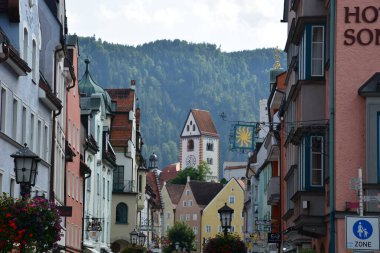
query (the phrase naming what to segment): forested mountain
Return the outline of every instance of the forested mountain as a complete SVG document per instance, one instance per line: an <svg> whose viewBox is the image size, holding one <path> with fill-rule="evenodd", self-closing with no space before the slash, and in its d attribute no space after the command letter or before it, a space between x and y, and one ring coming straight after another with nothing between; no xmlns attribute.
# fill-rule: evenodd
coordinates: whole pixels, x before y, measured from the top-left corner
<svg viewBox="0 0 380 253"><path fill-rule="evenodd" d="M130 88L130 80L136 80L136 89L139 107L141 108L141 125L144 142L144 154L147 159L153 151L158 155L160 168L179 160L179 136L191 107L210 111L221 139L221 167L223 161L240 160L246 160L246 156L229 151L229 138L231 123L221 119L220 114L224 112L228 120L255 121L258 117L259 100L268 97L269 91L269 70L274 64L275 49L260 49L228 53L222 51L216 45L208 44L196 44L178 40L160 40L135 47L109 43L93 37L80 37L79 42L80 51L79 80L84 72L84 59L89 58L91 62L90 71L95 81L104 88ZM285 67L285 53L280 53L281 65Z"/></svg>

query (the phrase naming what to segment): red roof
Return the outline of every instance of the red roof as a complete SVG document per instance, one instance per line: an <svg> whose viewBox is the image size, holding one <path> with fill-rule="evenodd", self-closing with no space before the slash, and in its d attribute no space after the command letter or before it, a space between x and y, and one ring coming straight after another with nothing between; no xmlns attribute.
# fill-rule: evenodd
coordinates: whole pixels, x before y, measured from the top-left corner
<svg viewBox="0 0 380 253"><path fill-rule="evenodd" d="M168 193L173 204L177 205L180 199L185 188L185 185L176 184L172 184L168 183L166 184L166 188L168 192Z"/></svg>
<svg viewBox="0 0 380 253"><path fill-rule="evenodd" d="M160 185L163 186L163 183L166 182L167 182L175 178L179 172L180 170L180 163L178 162L176 163L174 163L167 166L163 169L159 176L160 181Z"/></svg>
<svg viewBox="0 0 380 253"><path fill-rule="evenodd" d="M132 123L129 119L129 112L133 111L135 91L131 89L107 89L106 91L108 92L113 102L116 102L116 108L115 112L114 117L111 123L111 132L110 141L113 147L123 147L128 146L128 142L132 137Z"/></svg>
<svg viewBox="0 0 380 253"><path fill-rule="evenodd" d="M196 109L192 109L191 112L193 115L201 134L207 135L218 136L218 133L212 119L210 112L205 110Z"/></svg>

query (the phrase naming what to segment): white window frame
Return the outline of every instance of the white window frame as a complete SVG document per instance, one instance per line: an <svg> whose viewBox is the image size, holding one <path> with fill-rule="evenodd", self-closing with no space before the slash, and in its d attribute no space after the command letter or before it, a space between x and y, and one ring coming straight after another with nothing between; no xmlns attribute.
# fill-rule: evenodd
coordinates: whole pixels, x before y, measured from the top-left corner
<svg viewBox="0 0 380 253"><path fill-rule="evenodd" d="M322 187L323 185L324 172L323 155L323 136L310 136L310 186L315 187ZM321 150L317 152L313 152L312 141L315 138L320 138L321 140ZM313 162L313 154L315 154L319 155L320 159L321 168L314 169L312 166ZM320 184L313 184L313 171L320 171Z"/></svg>
<svg viewBox="0 0 380 253"><path fill-rule="evenodd" d="M311 27L311 44L310 63L310 75L319 77L324 76L324 45L325 43L324 26L318 25L316 25ZM313 41L314 29L319 29L322 28L322 41ZM322 52L321 58L314 58L313 53L313 47L316 46L320 46L321 48L321 54ZM313 66L315 66L316 65L312 63L315 61L320 61L321 66L320 64L321 73L313 73Z"/></svg>
<svg viewBox="0 0 380 253"><path fill-rule="evenodd" d="M234 195L230 195L229 198L229 204L234 204L235 202L235 196Z"/></svg>

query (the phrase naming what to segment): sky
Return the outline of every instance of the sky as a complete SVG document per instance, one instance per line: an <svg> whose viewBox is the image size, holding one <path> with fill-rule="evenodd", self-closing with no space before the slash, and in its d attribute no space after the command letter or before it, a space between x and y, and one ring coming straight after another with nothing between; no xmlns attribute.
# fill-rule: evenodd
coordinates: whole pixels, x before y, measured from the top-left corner
<svg viewBox="0 0 380 253"><path fill-rule="evenodd" d="M287 24L279 22L282 18L283 0L66 0L66 8L69 33L84 36L93 36L109 42L135 46L161 39L178 39L196 43L210 43L221 47L222 51L228 52L273 47L284 48L286 40Z"/></svg>

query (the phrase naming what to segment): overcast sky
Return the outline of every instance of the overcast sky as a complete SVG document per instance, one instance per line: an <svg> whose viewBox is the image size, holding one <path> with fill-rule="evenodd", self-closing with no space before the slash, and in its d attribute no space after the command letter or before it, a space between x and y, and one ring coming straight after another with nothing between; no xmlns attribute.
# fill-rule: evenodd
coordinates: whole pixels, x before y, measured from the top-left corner
<svg viewBox="0 0 380 253"><path fill-rule="evenodd" d="M215 44L227 52L268 47L277 47L284 49L286 38L286 23L281 23L283 7L283 0L66 0L69 34L75 33L81 36L95 36L105 41L135 46L160 39L179 39L197 43L205 42Z"/></svg>

